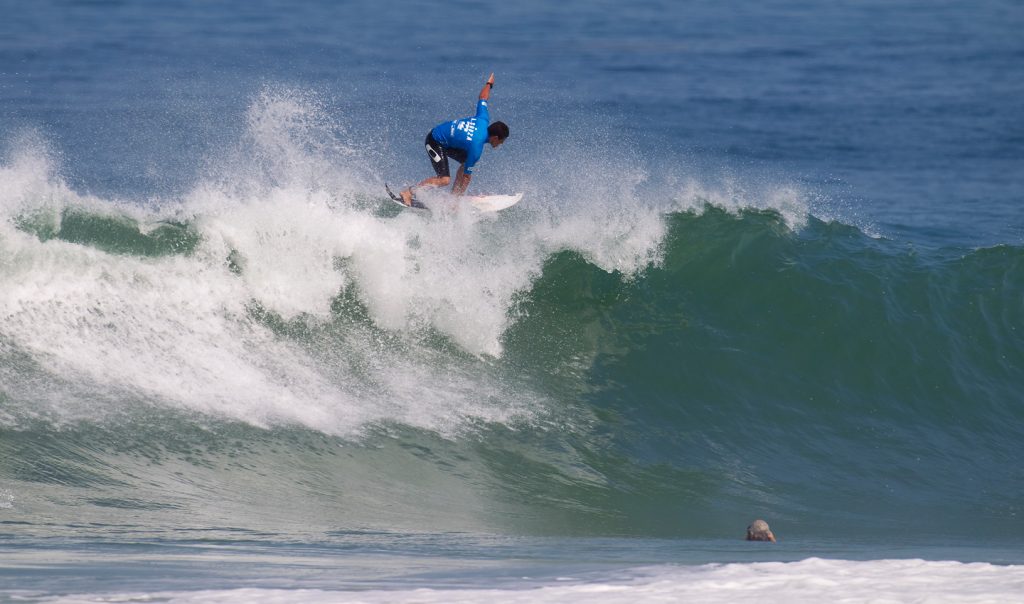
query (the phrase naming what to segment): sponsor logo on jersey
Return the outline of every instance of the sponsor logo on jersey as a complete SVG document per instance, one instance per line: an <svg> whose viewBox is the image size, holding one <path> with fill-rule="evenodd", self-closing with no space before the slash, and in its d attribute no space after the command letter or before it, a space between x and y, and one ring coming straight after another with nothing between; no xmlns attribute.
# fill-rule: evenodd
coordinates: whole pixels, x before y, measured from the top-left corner
<svg viewBox="0 0 1024 604"><path fill-rule="evenodd" d="M476 118L469 118L471 119L459 121L455 129L465 132L467 141L471 141L477 128L476 123Z"/></svg>

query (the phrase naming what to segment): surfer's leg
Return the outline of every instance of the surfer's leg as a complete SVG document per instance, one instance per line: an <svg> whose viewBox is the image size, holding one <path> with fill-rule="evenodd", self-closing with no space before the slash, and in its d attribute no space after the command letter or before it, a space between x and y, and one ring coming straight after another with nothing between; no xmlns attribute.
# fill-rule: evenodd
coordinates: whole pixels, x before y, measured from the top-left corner
<svg viewBox="0 0 1024 604"><path fill-rule="evenodd" d="M399 193L407 205L411 205L414 197L413 190L415 188L419 188L445 186L449 184L451 180L449 176L445 176L441 177L433 177L425 179L414 186L411 186Z"/></svg>
<svg viewBox="0 0 1024 604"><path fill-rule="evenodd" d="M428 132L425 142L426 151L435 172L435 177L428 178L415 185L415 188L446 186L451 182L448 158L445 148L433 138L431 134ZM407 206L411 204L414 196L412 190L414 187L410 187L400 193Z"/></svg>
<svg viewBox="0 0 1024 604"><path fill-rule="evenodd" d="M436 178L446 178L450 177L450 173L447 150L432 135L429 131L424 142L427 155L435 172Z"/></svg>

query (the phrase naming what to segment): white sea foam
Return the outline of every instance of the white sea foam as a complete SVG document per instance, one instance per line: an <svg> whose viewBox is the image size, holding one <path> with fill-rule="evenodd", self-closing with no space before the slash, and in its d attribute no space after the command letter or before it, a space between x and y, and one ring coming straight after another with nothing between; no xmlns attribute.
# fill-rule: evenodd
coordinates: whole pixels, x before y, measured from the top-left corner
<svg viewBox="0 0 1024 604"><path fill-rule="evenodd" d="M694 567L663 567L636 569L612 580L580 580L569 577L540 586L487 589L475 588L460 589L431 587L335 591L312 589L247 589L79 595L57 597L47 601L56 604L77 604L104 602L161 601L171 604L193 604L246 602L266 604L399 603L433 604L585 602L589 604L634 604L640 602L689 602L730 604L772 602L799 604L882 602L973 603L1010 604L1024 601L1024 566L998 566L993 564L908 560L849 561L812 559L789 563L714 564Z"/></svg>
<svg viewBox="0 0 1024 604"><path fill-rule="evenodd" d="M112 254L89 246L38 237L14 227L26 213L51 212L57 229L62 209L71 208L97 213L97 200L75 193L57 176L48 155L36 147L23 147L4 167L6 188L0 192L0 275L5 286L0 291L0 355L22 354L53 379L33 380L5 363L4 385L14 404L28 400L19 413L78 420L120 410L118 400L142 400L261 425L295 423L334 433L353 434L372 421L395 421L444 432L455 431L462 420L507 421L528 412L514 401L497 401L501 385L451 366L434 377L418 353L416 329L432 325L476 353L498 353L496 343L504 324L504 306L516 285L506 286L503 300L483 305L493 294L473 279L474 268L490 279L502 278L484 266L451 260L438 269L428 257L447 258L429 247L419 259L410 239L425 225L407 216L392 221L345 205L350 192L316 186L302 175L287 179L282 167L242 166L238 178L204 179L179 205L150 216L137 207L135 218L154 222L171 215L193 222L203 239L195 254L149 258ZM248 309L255 302L286 320L298 317L313 325L330 319L330 300L355 281L372 317L384 328L411 335L407 347L381 352L367 327L351 327L339 360L360 365L371 374L357 378L320 359L252 319ZM472 224L425 236L467 241ZM265 117L259 119L257 156L267 150ZM294 142L291 153L299 153L299 142L272 138L277 153ZM62 396L59 382L75 385L76 396ZM270 102L269 114L287 113L280 103ZM229 257L243 267L239 275L231 272ZM97 404L97 399L114 399L108 410ZM5 422L19 414L5 409Z"/></svg>
<svg viewBox="0 0 1024 604"><path fill-rule="evenodd" d="M718 184L707 184L691 178L679 185L678 193L673 196L676 210L701 212L707 204L735 213L745 210L772 210L778 212L788 227L795 230L805 226L811 213L811 195L792 184L757 183L744 181L731 176L723 178Z"/></svg>
<svg viewBox="0 0 1024 604"><path fill-rule="evenodd" d="M517 209L491 216L441 208L428 217L411 211L389 216L368 200L382 199L382 182L344 141L344 130L331 121L316 98L290 90L265 91L247 112L248 132L234 148L222 150L188 192L176 199L125 201L80 194L64 184L55 155L34 135L13 142L0 171L0 355L24 354L49 379L30 381L21 373L4 376L9 395L18 400L51 401L20 413L75 418L103 413L96 400L140 400L262 425L295 423L334 433L354 434L371 421L393 421L449 432L467 419L505 422L529 416L539 400L533 394L506 386L471 363L439 362L428 342L436 332L477 358L499 357L516 295L528 289L552 253L572 249L601 269L632 276L658 261L666 228L663 205L648 202L639 191L645 180L642 164L629 167L630 178L593 158L553 176L558 186L536 186ZM168 218L190 223L202 239L193 254L144 257L109 253L91 246L38 237L15 226L27 215L47 215L55 230L67 208L102 215L129 215L147 232ZM253 303L286 321L297 320L316 328L332 320L331 301L343 291L361 302L374 325L350 325L335 350L316 352L278 335L250 316ZM375 328L393 335L402 345L381 346ZM103 395L80 396L89 383ZM360 366L359 376L344 366Z"/></svg>

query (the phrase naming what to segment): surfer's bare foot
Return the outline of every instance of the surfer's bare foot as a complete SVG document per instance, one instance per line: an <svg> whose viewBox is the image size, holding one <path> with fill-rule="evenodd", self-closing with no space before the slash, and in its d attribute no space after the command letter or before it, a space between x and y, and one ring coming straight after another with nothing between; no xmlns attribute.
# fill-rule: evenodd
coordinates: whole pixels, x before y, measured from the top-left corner
<svg viewBox="0 0 1024 604"><path fill-rule="evenodd" d="M411 189L407 189L400 192L400 195L404 204L404 205L412 207L412 203L413 197Z"/></svg>

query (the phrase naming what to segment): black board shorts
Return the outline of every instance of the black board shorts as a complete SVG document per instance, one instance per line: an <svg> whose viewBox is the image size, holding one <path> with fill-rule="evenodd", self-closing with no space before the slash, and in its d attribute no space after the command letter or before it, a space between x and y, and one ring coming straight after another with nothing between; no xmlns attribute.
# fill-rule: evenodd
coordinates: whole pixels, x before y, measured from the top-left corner
<svg viewBox="0 0 1024 604"><path fill-rule="evenodd" d="M460 163L464 163L467 158L467 153L465 150L442 146L428 131L425 141L426 152L431 161L433 169L438 177L450 177L450 171L448 159L450 157Z"/></svg>

